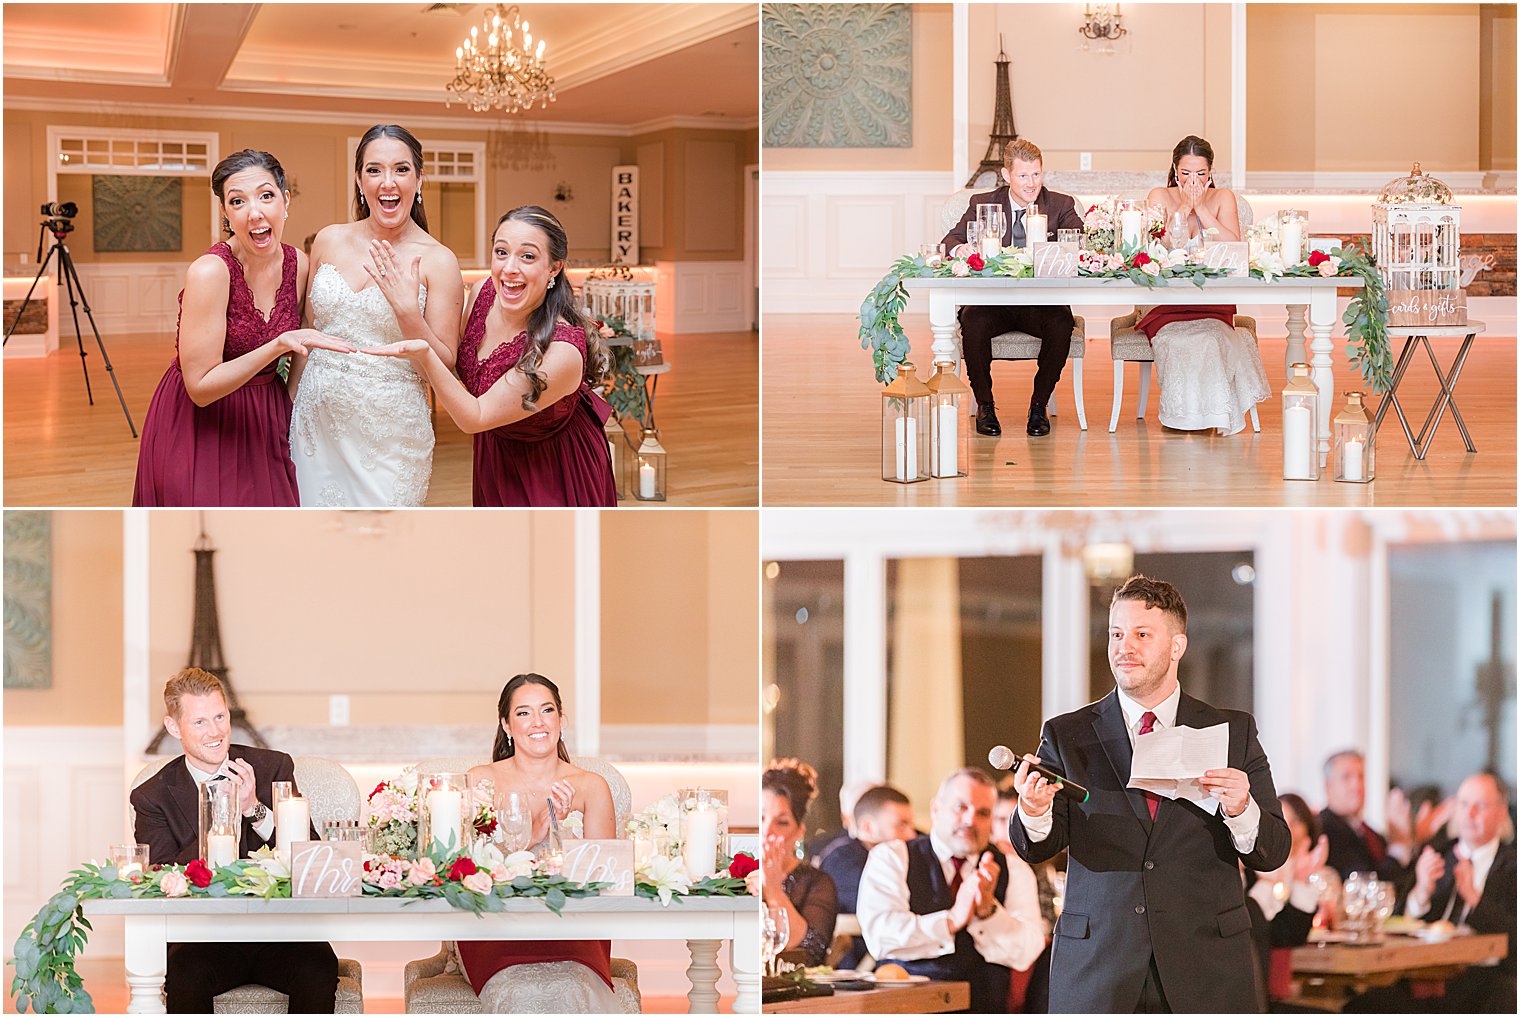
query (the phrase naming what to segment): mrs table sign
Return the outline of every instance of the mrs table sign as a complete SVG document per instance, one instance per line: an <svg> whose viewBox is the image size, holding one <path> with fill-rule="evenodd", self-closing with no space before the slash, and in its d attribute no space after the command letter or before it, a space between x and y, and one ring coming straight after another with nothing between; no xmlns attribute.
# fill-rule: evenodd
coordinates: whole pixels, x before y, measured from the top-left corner
<svg viewBox="0 0 1520 1017"><path fill-rule="evenodd" d="M1201 250L1200 259L1206 268L1223 270L1233 277L1245 277L1249 275L1250 261L1249 246L1247 242L1219 241L1205 244Z"/></svg>
<svg viewBox="0 0 1520 1017"><path fill-rule="evenodd" d="M297 898L324 898L357 897L362 895L363 866L360 843L354 842L298 841L291 844L291 896Z"/></svg>
<svg viewBox="0 0 1520 1017"><path fill-rule="evenodd" d="M1074 243L1052 242L1036 242L1031 246L1034 276L1038 278L1075 278L1078 273L1078 257L1079 245Z"/></svg>
<svg viewBox="0 0 1520 1017"><path fill-rule="evenodd" d="M619 165L612 168L612 181L611 262L615 264L637 265L639 261L638 224L639 220L639 167L635 165Z"/></svg>
<svg viewBox="0 0 1520 1017"><path fill-rule="evenodd" d="M605 882L612 885L601 891L603 895L620 896L631 896L635 893L634 866L634 845L631 840L605 839L570 841L564 852L563 875L573 883Z"/></svg>

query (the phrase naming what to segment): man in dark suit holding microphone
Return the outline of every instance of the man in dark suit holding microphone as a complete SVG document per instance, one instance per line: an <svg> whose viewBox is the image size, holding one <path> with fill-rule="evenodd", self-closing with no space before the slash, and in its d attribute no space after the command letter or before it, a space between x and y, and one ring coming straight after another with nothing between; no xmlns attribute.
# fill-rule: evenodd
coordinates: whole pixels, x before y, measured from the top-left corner
<svg viewBox="0 0 1520 1017"><path fill-rule="evenodd" d="M1169 583L1136 575L1115 593L1110 610L1109 658L1117 689L1096 703L1045 722L1038 757L1025 757L1015 776L1021 802L1010 822L1010 839L1019 855L1033 865L1069 848L1067 895L1054 935L1050 997L1051 1012L1258 1012L1264 1009L1239 865L1263 872L1282 865L1292 842L1250 714L1216 709L1181 692L1176 669L1187 645L1185 603ZM1220 806L1214 815L1191 802L1127 788L1137 739L1174 726L1204 728L1228 724L1228 766L1204 771L1199 783ZM1059 792L1060 784L1029 768L1031 763L1086 787L1088 797Z"/></svg>

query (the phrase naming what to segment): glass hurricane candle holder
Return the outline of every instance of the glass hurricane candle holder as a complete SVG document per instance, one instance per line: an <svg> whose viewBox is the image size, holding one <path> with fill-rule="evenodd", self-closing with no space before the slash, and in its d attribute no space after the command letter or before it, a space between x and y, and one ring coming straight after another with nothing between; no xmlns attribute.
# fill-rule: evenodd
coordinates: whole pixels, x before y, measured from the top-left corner
<svg viewBox="0 0 1520 1017"><path fill-rule="evenodd" d="M125 880L143 876L148 866L150 851L149 844L132 844L111 845L108 852L108 860L117 870L118 879Z"/></svg>
<svg viewBox="0 0 1520 1017"><path fill-rule="evenodd" d="M1040 212L1037 205L1030 204L1024 219L1026 236L1024 248L1031 251L1034 243L1045 243L1049 235L1048 228L1049 219L1047 215Z"/></svg>
<svg viewBox="0 0 1520 1017"><path fill-rule="evenodd" d="M658 431L653 428L646 428L642 430L640 445L630 464L630 486L636 499L643 501L666 501L667 454L660 442Z"/></svg>
<svg viewBox="0 0 1520 1017"><path fill-rule="evenodd" d="M899 365L897 378L883 388L882 419L882 478L887 481L908 484L928 479L929 445L928 408L930 391L927 386L917 378L914 367L909 361Z"/></svg>
<svg viewBox="0 0 1520 1017"><path fill-rule="evenodd" d="M1272 224L1259 223L1248 226L1246 230L1249 258L1252 262L1256 262L1263 256L1275 251L1274 234Z"/></svg>
<svg viewBox="0 0 1520 1017"><path fill-rule="evenodd" d="M237 786L230 780L210 780L199 785L199 855L212 870L232 864L238 857L241 816L237 807Z"/></svg>
<svg viewBox="0 0 1520 1017"><path fill-rule="evenodd" d="M1125 200L1118 203L1116 211L1117 233L1119 240L1119 253L1127 261L1145 247L1145 213L1140 203L1132 200Z"/></svg>
<svg viewBox="0 0 1520 1017"><path fill-rule="evenodd" d="M1363 393L1359 391L1345 392L1348 403L1335 417L1332 423L1332 453L1335 465L1334 478L1338 482L1367 483L1374 479L1375 463L1375 431L1372 420L1363 402Z"/></svg>
<svg viewBox="0 0 1520 1017"><path fill-rule="evenodd" d="M625 433L620 423L615 416L610 415L604 426L604 435L607 441L616 495L618 501L625 500L627 489L624 460L625 444Z"/></svg>
<svg viewBox="0 0 1520 1017"><path fill-rule="evenodd" d="M995 258L1002 252L1002 238L1006 225L1006 215L1001 205L985 203L977 206L976 215L978 226L978 252L986 259Z"/></svg>
<svg viewBox="0 0 1520 1017"><path fill-rule="evenodd" d="M1312 379L1309 365L1301 362L1291 365L1291 376L1282 393L1283 417L1283 479L1288 480L1317 480L1319 476L1318 435L1317 423L1318 405L1318 390Z"/></svg>
<svg viewBox="0 0 1520 1017"><path fill-rule="evenodd" d="M680 790L678 797L681 808L681 834L682 854L686 870L694 881L712 874L717 868L720 819L719 803L710 791L700 788Z"/></svg>
<svg viewBox="0 0 1520 1017"><path fill-rule="evenodd" d="M1285 209L1278 211L1276 219L1276 234L1279 254L1285 267L1293 267L1303 262L1305 255L1305 249L1308 236L1308 214L1306 210Z"/></svg>
<svg viewBox="0 0 1520 1017"><path fill-rule="evenodd" d="M474 834L467 774L455 772L419 773L418 782L418 831L419 857L427 855L435 849L450 857L468 850Z"/></svg>
<svg viewBox="0 0 1520 1017"><path fill-rule="evenodd" d="M954 364L936 362L934 373L926 384L929 390L930 474L937 478L965 477L969 463L969 429L967 425L970 394L969 386L954 372Z"/></svg>

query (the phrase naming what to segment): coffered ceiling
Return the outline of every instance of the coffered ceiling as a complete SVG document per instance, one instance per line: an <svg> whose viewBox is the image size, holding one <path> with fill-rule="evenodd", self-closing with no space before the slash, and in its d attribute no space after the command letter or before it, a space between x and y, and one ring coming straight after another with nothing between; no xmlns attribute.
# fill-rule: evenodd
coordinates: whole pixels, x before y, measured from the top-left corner
<svg viewBox="0 0 1520 1017"><path fill-rule="evenodd" d="M4 82L6 105L97 105L106 110L134 106L374 115L381 106L390 117L442 117L470 121L499 114L476 114L459 105L446 109L444 83L452 76L455 48L491 5L404 3L131 4L8 4L4 5ZM631 126L673 121L750 128L758 122L758 20L756 4L680 3L647 4L572 3L519 5L536 39L546 40L545 60L556 81L557 101L530 116L537 123Z"/></svg>

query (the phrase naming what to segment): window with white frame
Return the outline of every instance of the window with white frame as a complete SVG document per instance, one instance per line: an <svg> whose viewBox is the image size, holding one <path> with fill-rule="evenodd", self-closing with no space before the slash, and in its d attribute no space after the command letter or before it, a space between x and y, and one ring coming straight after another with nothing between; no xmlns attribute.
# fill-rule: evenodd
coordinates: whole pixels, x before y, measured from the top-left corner
<svg viewBox="0 0 1520 1017"><path fill-rule="evenodd" d="M51 125L47 129L48 162L47 173L48 201L73 200L88 208L92 183L78 178L102 176L179 177L209 178L220 157L220 140L217 132L141 130L122 128ZM199 213L184 223L184 242L190 250L199 246L192 236L204 227L213 242L220 239L220 211L208 185L205 190L206 212L202 228L192 225ZM92 260L91 252L81 247L82 262Z"/></svg>

